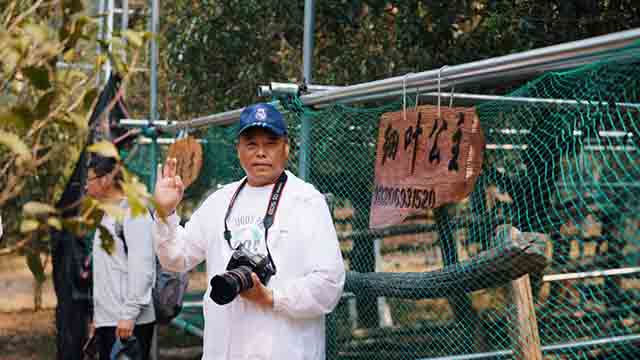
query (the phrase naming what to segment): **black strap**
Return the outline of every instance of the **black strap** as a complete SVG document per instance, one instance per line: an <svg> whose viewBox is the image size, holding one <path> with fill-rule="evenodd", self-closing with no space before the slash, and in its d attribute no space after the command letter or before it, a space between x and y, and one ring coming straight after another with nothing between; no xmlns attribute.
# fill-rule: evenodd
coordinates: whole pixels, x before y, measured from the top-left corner
<svg viewBox="0 0 640 360"><path fill-rule="evenodd" d="M115 228L116 236L120 238L123 242L125 255L128 255L128 248L127 243L125 238L123 225L121 222L117 221L115 223Z"/></svg>
<svg viewBox="0 0 640 360"><path fill-rule="evenodd" d="M276 270L276 266L271 255L268 245L268 229L272 226L282 193L287 180L286 172L283 172L278 179L275 184L270 197L268 206L263 220L263 224L265 229L265 246L269 260L273 266L275 275ZM231 233L228 227L227 223L233 207L241 190L243 189L247 182L246 177L236 190L229 204L224 221L224 237L231 249L236 250L240 247L234 249L231 243Z"/></svg>

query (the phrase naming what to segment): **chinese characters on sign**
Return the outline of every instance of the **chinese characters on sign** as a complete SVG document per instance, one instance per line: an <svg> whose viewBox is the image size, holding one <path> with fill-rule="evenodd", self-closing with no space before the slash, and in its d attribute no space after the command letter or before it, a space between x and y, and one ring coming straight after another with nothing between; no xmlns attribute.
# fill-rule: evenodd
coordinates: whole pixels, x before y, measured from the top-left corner
<svg viewBox="0 0 640 360"><path fill-rule="evenodd" d="M375 182L370 219L370 228L377 228L400 223L411 214L462 200L471 192L481 169L485 141L475 109L459 107L454 108L442 107L439 118L436 106L423 106L416 109L383 114L380 120L375 169Z"/></svg>

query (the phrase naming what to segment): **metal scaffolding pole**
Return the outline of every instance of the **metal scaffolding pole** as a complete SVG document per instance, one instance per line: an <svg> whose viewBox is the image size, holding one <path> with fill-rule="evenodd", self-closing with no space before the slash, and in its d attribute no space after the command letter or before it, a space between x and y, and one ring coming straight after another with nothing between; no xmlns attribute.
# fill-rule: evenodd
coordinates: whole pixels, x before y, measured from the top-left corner
<svg viewBox="0 0 640 360"><path fill-rule="evenodd" d="M314 47L315 9L315 0L305 0L304 15L304 30L303 53L303 83L307 84L312 82L313 55ZM298 172L299 177L304 180L308 179L310 146L311 122L308 116L302 116L301 122L301 133L299 157Z"/></svg>
<svg viewBox="0 0 640 360"><path fill-rule="evenodd" d="M529 77L548 71L569 68L604 59L627 59L640 53L640 47L631 52L619 51L640 40L640 29L634 29L592 38L532 50L516 54L509 55L407 75L354 85L301 96L302 102L308 106L321 106L336 103L353 103L363 101L377 100L402 94L405 88L407 92L424 91L432 91L437 89L439 79L441 89L459 85L476 83L493 79L505 79L517 77ZM164 130L173 131L183 128L190 128L209 125L230 124L238 120L242 108L173 124L168 126Z"/></svg>
<svg viewBox="0 0 640 360"><path fill-rule="evenodd" d="M151 73L150 78L150 120L156 120L159 118L157 105L158 68L158 41L157 41L159 25L159 5L158 0L151 0L151 20L149 25L152 36L150 43L150 56L151 60L150 69Z"/></svg>

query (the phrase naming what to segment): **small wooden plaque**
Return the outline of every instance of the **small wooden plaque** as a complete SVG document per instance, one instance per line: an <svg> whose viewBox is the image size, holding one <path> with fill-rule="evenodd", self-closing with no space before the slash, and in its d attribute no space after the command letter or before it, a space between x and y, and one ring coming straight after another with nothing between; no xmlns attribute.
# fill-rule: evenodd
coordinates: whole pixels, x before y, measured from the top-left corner
<svg viewBox="0 0 640 360"><path fill-rule="evenodd" d="M439 118L437 106L421 106L420 108L382 114L379 124L375 170L375 186L372 198L370 218L370 228L379 228L400 223L410 215L446 204L460 201L470 194L481 171L485 141L475 108L457 107L442 107Z"/></svg>
<svg viewBox="0 0 640 360"><path fill-rule="evenodd" d="M177 174L180 175L185 188L192 184L197 178L201 170L203 158L202 149L201 145L196 140L191 137L188 137L178 140L169 147L167 158L173 157L177 159Z"/></svg>

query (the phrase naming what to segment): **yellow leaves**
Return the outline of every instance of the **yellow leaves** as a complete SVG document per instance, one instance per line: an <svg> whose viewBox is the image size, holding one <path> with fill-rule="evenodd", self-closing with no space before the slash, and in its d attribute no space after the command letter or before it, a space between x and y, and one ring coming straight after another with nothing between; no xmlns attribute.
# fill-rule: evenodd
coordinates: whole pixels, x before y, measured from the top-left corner
<svg viewBox="0 0 640 360"><path fill-rule="evenodd" d="M38 229L40 224L38 220L32 219L26 219L21 222L20 228L20 232L23 233L28 233L34 231Z"/></svg>
<svg viewBox="0 0 640 360"><path fill-rule="evenodd" d="M10 133L0 130L0 145L3 145L9 148L12 152L25 160L31 159L31 152L27 146L16 134Z"/></svg>
<svg viewBox="0 0 640 360"><path fill-rule="evenodd" d="M125 30L123 34L128 43L137 48L142 47L144 44L144 32L133 31L131 30Z"/></svg>
<svg viewBox="0 0 640 360"><path fill-rule="evenodd" d="M110 203L100 203L97 207L106 213L116 219L117 222L123 222L126 214L126 210L116 204Z"/></svg>
<svg viewBox="0 0 640 360"><path fill-rule="evenodd" d="M115 146L110 142L105 140L92 144L86 149L90 152L96 153L104 157L109 157L114 158L118 160L120 159L118 152Z"/></svg>
<svg viewBox="0 0 640 360"><path fill-rule="evenodd" d="M56 209L52 206L48 204L40 202L34 201L30 201L23 206L23 212L29 215L36 216L45 214L49 214L56 213Z"/></svg>
<svg viewBox="0 0 640 360"><path fill-rule="evenodd" d="M127 198L128 203L130 207L132 216L136 217L145 215L148 211L147 206L147 202L151 197L147 190L145 185L139 182L137 178L133 177L129 177L128 182L126 179L122 186L124 191Z"/></svg>
<svg viewBox="0 0 640 360"><path fill-rule="evenodd" d="M51 217L47 219L47 224L52 227L59 231L61 231L63 227L62 222L59 218L55 217Z"/></svg>

